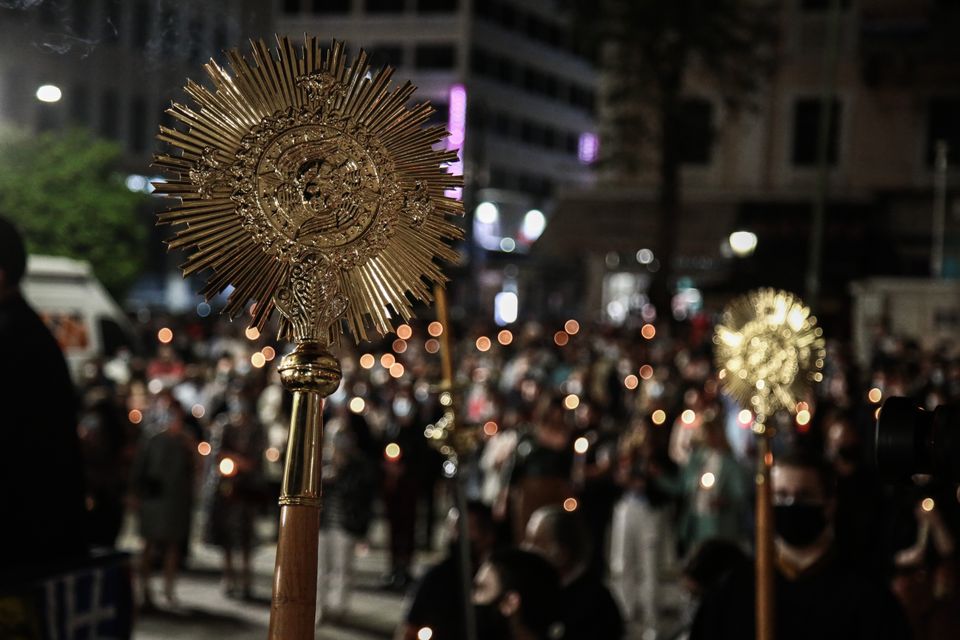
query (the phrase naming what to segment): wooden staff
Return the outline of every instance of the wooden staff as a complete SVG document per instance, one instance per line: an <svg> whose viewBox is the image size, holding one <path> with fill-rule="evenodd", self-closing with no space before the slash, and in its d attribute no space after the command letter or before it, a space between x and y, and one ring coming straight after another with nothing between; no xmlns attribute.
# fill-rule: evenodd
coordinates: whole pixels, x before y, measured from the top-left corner
<svg viewBox="0 0 960 640"><path fill-rule="evenodd" d="M756 591L756 640L774 640L775 595L773 553L772 493L770 475L773 457L770 447L770 433L763 425L758 425L757 447L756 493L755 515L756 521L756 546L755 569Z"/></svg>
<svg viewBox="0 0 960 640"><path fill-rule="evenodd" d="M448 394L448 401L444 404L446 408L445 425L449 449L448 458L454 465L454 474L451 478L453 483L455 500L458 512L458 545L460 569L464 628L464 639L469 640L477 640L475 613L472 601L472 567L470 555L467 503L465 493L459 473L459 450L456 429L456 414L454 400L454 382L448 306L445 291L441 286L436 285L434 291L438 320L443 328L440 336L442 377L441 394Z"/></svg>
<svg viewBox="0 0 960 640"><path fill-rule="evenodd" d="M284 388L293 393L293 404L280 501L281 510L269 630L269 640L313 640L315 631L318 555L321 496L321 449L323 434L322 418L324 399L336 390L342 380L339 362L319 342L302 342L282 360L279 369Z"/></svg>

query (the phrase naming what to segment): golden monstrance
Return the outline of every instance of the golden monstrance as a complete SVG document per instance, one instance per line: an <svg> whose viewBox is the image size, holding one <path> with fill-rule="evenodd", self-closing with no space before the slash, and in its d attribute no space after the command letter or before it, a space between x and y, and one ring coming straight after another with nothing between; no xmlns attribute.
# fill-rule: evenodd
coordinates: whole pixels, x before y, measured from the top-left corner
<svg viewBox="0 0 960 640"><path fill-rule="evenodd" d="M759 289L733 301L724 311L714 337L716 364L724 390L755 416L753 430L757 434L756 511L756 606L758 640L774 640L774 608L772 498L770 483L770 469L773 461L770 443L772 432L767 422L777 411L786 410L794 414L812 384L821 381L825 355L825 345L822 329L816 326L816 318L798 297L788 292L769 289Z"/></svg>
<svg viewBox="0 0 960 640"><path fill-rule="evenodd" d="M386 67L372 75L363 50L349 65L341 41L324 50L312 36L301 46L279 36L275 50L253 41L249 60L237 50L228 51L229 71L212 61L204 66L212 88L188 80L185 89L193 105L172 104L167 112L181 124L177 128L162 127L157 138L173 149L155 156L155 164L165 171L168 181L154 184L159 193L178 202L158 219L179 228L168 248L185 248L190 255L182 266L184 276L207 271L209 280L200 293L208 300L232 286L224 312L233 319L249 309L250 325L262 330L276 309L279 313L279 337L296 343L278 366L284 387L295 395L280 498L281 514L269 633L272 640L300 640L314 637L320 497L320 452L323 399L337 389L341 378L340 365L330 350L346 330L358 341L392 331L395 323L410 320L414 301L431 302L433 285L445 282L438 261L453 262L457 256L448 244L462 235L452 218L462 214L462 204L444 193L462 185L462 177L449 174L444 167L457 160L457 151L437 150L448 134L442 126L423 127L434 110L428 103L407 106L415 90L409 82L391 90L392 69Z"/></svg>

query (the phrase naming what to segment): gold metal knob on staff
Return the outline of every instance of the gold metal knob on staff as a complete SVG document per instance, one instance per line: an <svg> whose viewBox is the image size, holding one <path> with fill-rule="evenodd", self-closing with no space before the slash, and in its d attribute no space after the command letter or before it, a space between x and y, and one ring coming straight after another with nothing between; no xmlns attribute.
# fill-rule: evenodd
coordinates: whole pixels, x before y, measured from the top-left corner
<svg viewBox="0 0 960 640"><path fill-rule="evenodd" d="M262 41L252 42L250 61L237 50L228 51L229 72L212 61L204 66L213 88L188 81L185 88L194 105L172 104L167 111L181 126L161 129L158 138L173 148L154 157L168 179L154 185L159 193L179 202L159 217L159 222L179 227L168 247L188 249L183 276L203 271L211 274L201 294L208 300L232 286L224 312L233 319L252 305L250 325L262 330L275 311L279 311L279 338L295 342L295 350L283 358L279 368L284 387L295 394L281 498L281 516L270 625L270 639L296 640L314 638L323 400L340 385L340 365L330 351L346 330L358 341L368 339L368 331L390 333L397 319L410 320L414 301L432 301L431 285L445 282L438 261L453 262L457 256L448 244L462 235L452 218L463 213L461 203L444 195L446 190L462 186L462 177L448 174L442 166L457 160L457 152L433 149L448 133L440 126L423 128L433 111L428 103L407 107L415 88L409 83L389 89L393 70L387 67L372 75L363 50L350 65L340 41L325 49L309 36L301 47L280 36L273 50Z"/></svg>

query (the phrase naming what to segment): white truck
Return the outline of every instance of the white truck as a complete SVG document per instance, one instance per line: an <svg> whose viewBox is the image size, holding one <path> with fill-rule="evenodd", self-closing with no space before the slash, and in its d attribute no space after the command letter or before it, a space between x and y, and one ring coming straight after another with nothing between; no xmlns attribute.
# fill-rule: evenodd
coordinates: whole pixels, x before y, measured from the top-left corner
<svg viewBox="0 0 960 640"><path fill-rule="evenodd" d="M863 367L868 364L876 335L884 325L892 334L913 338L926 348L934 348L945 340L960 342L960 281L954 280L911 278L872 278L850 284L853 301L852 323L855 352L858 361Z"/></svg>
<svg viewBox="0 0 960 640"><path fill-rule="evenodd" d="M135 342L132 327L121 309L98 280L87 262L63 257L33 255L28 258L27 270L22 283L23 295L49 327L63 350L72 375L77 379L84 364L96 358L110 356L120 347L133 348Z"/></svg>

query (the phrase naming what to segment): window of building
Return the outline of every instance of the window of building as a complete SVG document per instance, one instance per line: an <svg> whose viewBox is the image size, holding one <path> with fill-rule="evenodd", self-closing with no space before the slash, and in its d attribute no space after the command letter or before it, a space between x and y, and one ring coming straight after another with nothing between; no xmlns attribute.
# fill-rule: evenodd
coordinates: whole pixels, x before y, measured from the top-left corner
<svg viewBox="0 0 960 640"><path fill-rule="evenodd" d="M40 5L39 11L41 23L45 26L52 26L56 25L58 20L57 15L59 7L59 4L53 0L47 0Z"/></svg>
<svg viewBox="0 0 960 640"><path fill-rule="evenodd" d="M160 25L160 34L161 52L164 57L174 57L177 52L177 39L173 37L169 37L165 34L172 34L179 33L179 15L176 7L165 4L162 9Z"/></svg>
<svg viewBox="0 0 960 640"><path fill-rule="evenodd" d="M821 109L820 98L803 98L797 100L794 107L792 158L793 164L797 166L814 166L817 162L817 150L819 135ZM829 165L836 165L838 154L838 144L839 120L841 113L841 106L839 100L833 100L827 147L827 160Z"/></svg>
<svg viewBox="0 0 960 640"><path fill-rule="evenodd" d="M417 0L417 10L424 13L442 13L455 12L458 8L459 4L459 0ZM482 2L477 4L484 4Z"/></svg>
<svg viewBox="0 0 960 640"><path fill-rule="evenodd" d="M199 66L204 60L206 51L204 39L204 24L198 16L190 20L188 28L189 50L189 60L192 65Z"/></svg>
<svg viewBox="0 0 960 640"><path fill-rule="evenodd" d="M441 125L446 127L449 122L449 106L447 103L438 101L432 102L431 105L433 107L434 111L429 118L426 123L427 126L432 126Z"/></svg>
<svg viewBox="0 0 960 640"><path fill-rule="evenodd" d="M37 119L36 123L38 131L48 131L53 130L59 127L58 111L55 104L40 102L36 102L37 107Z"/></svg>
<svg viewBox="0 0 960 640"><path fill-rule="evenodd" d="M104 4L104 20L102 26L102 38L104 42L111 43L119 42L119 34L121 26L122 16L122 6L120 0L107 0Z"/></svg>
<svg viewBox="0 0 960 640"><path fill-rule="evenodd" d="M131 100L130 104L128 141L130 150L135 153L143 153L147 148L147 108L145 99L138 96Z"/></svg>
<svg viewBox="0 0 960 640"><path fill-rule="evenodd" d="M78 84L73 86L69 94L69 99L70 119L72 123L79 125L86 125L89 121L89 92L85 85Z"/></svg>
<svg viewBox="0 0 960 640"><path fill-rule="evenodd" d="M284 0L283 5L283 12L286 14L296 14L300 13L301 9L301 4L300 0Z"/></svg>
<svg viewBox="0 0 960 640"><path fill-rule="evenodd" d="M830 11L833 0L801 0L800 4L802 11ZM846 10L850 8L850 0L839 0L841 10Z"/></svg>
<svg viewBox="0 0 960 640"><path fill-rule="evenodd" d="M933 98L928 105L927 123L926 160L928 166L933 166L936 155L936 148L938 141L945 141L952 156L960 149L960 98Z"/></svg>
<svg viewBox="0 0 960 640"><path fill-rule="evenodd" d="M493 129L495 133L505 137L511 137L513 134L513 121L509 114L501 113L496 113L493 118Z"/></svg>
<svg viewBox="0 0 960 640"><path fill-rule="evenodd" d="M713 141L713 104L706 100L693 98L682 100L679 111L679 118L680 130L678 138L680 159L684 164L701 165L708 165L711 160Z"/></svg>
<svg viewBox="0 0 960 640"><path fill-rule="evenodd" d="M350 0L312 0L312 13L317 14L348 13L350 10Z"/></svg>
<svg viewBox="0 0 960 640"><path fill-rule="evenodd" d="M403 49L400 45L377 45L377 46L366 49L369 63L372 69L376 70L386 66L390 66L395 68L403 66L404 62Z"/></svg>
<svg viewBox="0 0 960 640"><path fill-rule="evenodd" d="M394 13L403 12L406 7L406 0L365 0L366 10L371 13Z"/></svg>
<svg viewBox="0 0 960 640"><path fill-rule="evenodd" d="M90 19L90 13L94 8L89 3L77 1L72 2L71 22L73 33L79 37L88 37L89 33Z"/></svg>
<svg viewBox="0 0 960 640"><path fill-rule="evenodd" d="M118 136L119 130L118 126L119 106L119 101L117 91L113 89L105 89L101 95L100 114L100 135L106 138L114 139Z"/></svg>
<svg viewBox="0 0 960 640"><path fill-rule="evenodd" d="M138 0L134 6L132 26L132 46L142 49L146 46L150 38L151 10L151 4L146 0Z"/></svg>
<svg viewBox="0 0 960 640"><path fill-rule="evenodd" d="M213 54L217 56L221 55L228 48L227 26L221 23L216 25L213 30L212 37L212 42Z"/></svg>
<svg viewBox="0 0 960 640"><path fill-rule="evenodd" d="M416 69L454 69L456 60L456 48L452 45L420 45L415 48L414 65Z"/></svg>

